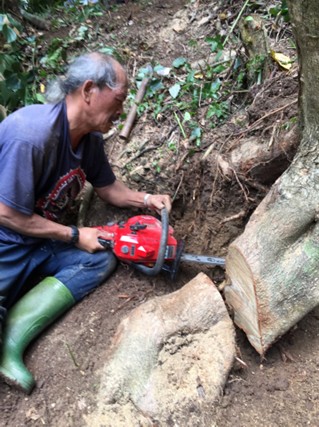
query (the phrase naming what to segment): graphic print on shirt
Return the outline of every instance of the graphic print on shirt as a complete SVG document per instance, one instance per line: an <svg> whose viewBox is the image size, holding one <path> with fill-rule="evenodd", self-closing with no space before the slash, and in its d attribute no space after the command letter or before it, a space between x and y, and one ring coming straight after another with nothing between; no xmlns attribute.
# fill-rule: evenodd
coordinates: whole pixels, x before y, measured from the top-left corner
<svg viewBox="0 0 319 427"><path fill-rule="evenodd" d="M77 196L83 188L86 178L85 172L79 166L78 168L71 170L59 179L54 187L48 195L39 199L36 203L36 209L38 213L47 219L57 222L57 221L61 223L63 218L67 213L71 212L74 205L74 202Z"/></svg>

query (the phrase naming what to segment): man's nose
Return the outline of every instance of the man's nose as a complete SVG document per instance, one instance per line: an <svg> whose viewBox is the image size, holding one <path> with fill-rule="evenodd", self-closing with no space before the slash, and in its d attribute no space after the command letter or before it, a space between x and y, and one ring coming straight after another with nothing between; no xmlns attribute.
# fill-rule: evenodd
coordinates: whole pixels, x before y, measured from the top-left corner
<svg viewBox="0 0 319 427"><path fill-rule="evenodd" d="M124 110L123 104L120 104L122 105L118 107L117 112L117 113L119 116L123 114Z"/></svg>

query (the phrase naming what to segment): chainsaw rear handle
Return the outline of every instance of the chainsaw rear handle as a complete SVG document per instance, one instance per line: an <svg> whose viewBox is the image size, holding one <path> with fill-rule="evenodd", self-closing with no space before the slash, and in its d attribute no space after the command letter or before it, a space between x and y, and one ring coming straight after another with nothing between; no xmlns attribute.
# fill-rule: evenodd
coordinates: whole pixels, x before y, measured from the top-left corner
<svg viewBox="0 0 319 427"><path fill-rule="evenodd" d="M156 262L153 267L149 267L139 264L132 263L131 265L137 270L149 276L156 276L162 269L164 264L169 228L169 217L167 209L164 207L161 211L162 233L161 232L160 247L158 252L158 256Z"/></svg>

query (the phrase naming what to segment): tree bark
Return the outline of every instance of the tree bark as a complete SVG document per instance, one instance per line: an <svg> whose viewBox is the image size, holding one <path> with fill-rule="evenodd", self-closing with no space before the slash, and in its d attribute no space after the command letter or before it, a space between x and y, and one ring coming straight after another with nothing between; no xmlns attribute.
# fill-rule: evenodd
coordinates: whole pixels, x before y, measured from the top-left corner
<svg viewBox="0 0 319 427"><path fill-rule="evenodd" d="M231 283L225 290L226 301L233 308L235 323L246 332L248 339L258 352L263 355L273 343L319 303L319 275L318 271L319 253L319 233L318 220L319 198L319 77L317 72L319 63L319 2L315 0L294 1L287 0L297 45L300 67L299 76L300 82L299 105L302 139L296 155L290 167L276 182L269 193L253 214L243 233L231 244L226 261L226 271Z"/></svg>

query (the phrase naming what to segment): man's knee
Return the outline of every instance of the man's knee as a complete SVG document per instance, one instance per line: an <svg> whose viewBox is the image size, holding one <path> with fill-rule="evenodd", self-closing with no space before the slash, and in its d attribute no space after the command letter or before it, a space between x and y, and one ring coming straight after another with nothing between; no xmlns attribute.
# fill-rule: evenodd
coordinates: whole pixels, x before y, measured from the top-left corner
<svg viewBox="0 0 319 427"><path fill-rule="evenodd" d="M56 277L69 289L76 301L80 300L104 282L112 273L115 269L117 264L117 259L111 251L102 251L92 254L86 253L79 265L73 265L56 274Z"/></svg>
<svg viewBox="0 0 319 427"><path fill-rule="evenodd" d="M95 254L102 258L99 260L99 264L101 268L101 272L104 277L102 278L105 278L109 276L115 269L117 265L117 259L114 254L110 251L102 251Z"/></svg>

